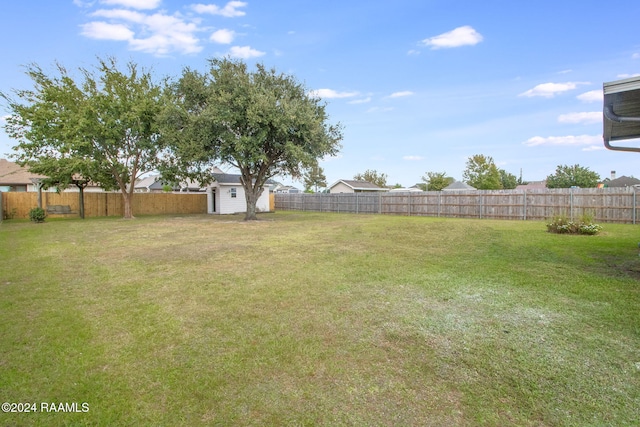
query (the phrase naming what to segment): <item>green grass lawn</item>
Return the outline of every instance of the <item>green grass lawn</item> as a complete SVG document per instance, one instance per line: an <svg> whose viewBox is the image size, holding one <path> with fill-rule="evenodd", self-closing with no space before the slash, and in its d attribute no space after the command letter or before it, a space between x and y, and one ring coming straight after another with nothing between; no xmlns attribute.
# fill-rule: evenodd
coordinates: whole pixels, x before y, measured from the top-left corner
<svg viewBox="0 0 640 427"><path fill-rule="evenodd" d="M13 220L0 223L0 401L37 404L38 413L0 413L0 425L196 426L200 425L501 426L632 426L640 421L640 227L607 223L599 236L550 235L542 222L444 219L390 216L282 212L264 215L261 221L245 223L238 217L189 216L143 217L129 221L116 218L48 221L42 224ZM41 403L87 403L88 412L41 413Z"/></svg>

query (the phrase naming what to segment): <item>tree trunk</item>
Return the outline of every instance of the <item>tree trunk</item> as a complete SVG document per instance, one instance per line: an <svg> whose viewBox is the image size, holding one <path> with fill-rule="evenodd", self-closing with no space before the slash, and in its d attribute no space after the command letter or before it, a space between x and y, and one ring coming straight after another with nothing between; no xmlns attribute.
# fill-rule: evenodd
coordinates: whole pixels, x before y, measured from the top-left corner
<svg viewBox="0 0 640 427"><path fill-rule="evenodd" d="M257 201L261 194L263 189L261 188L257 189L257 190L249 186L249 188L245 188L246 212L245 217L245 221L253 220L257 220L256 211L256 207Z"/></svg>
<svg viewBox="0 0 640 427"><path fill-rule="evenodd" d="M123 192L124 211L124 215L123 218L126 219L134 219L132 207L132 196L133 195L128 192Z"/></svg>
<svg viewBox="0 0 640 427"><path fill-rule="evenodd" d="M84 202L84 187L82 186L78 186L79 190L79 215L81 219L85 219Z"/></svg>

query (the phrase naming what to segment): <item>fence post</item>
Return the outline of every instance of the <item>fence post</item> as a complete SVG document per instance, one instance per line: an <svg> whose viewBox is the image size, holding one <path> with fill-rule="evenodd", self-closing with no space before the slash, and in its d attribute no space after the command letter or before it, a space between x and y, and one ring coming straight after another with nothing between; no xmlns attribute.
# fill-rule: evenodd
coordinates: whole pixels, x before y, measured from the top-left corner
<svg viewBox="0 0 640 427"><path fill-rule="evenodd" d="M479 219L482 219L483 201L483 193L480 193L479 198Z"/></svg>
<svg viewBox="0 0 640 427"><path fill-rule="evenodd" d="M573 188L570 188L570 220L573 221Z"/></svg>
<svg viewBox="0 0 640 427"><path fill-rule="evenodd" d="M524 197L523 206L523 220L525 220L526 222L527 216L527 199L526 190L523 190L523 199Z"/></svg>
<svg viewBox="0 0 640 427"><path fill-rule="evenodd" d="M637 216L636 209L636 203L637 199L636 194L636 190L635 185L633 188L632 186L633 192L633 203L632 218L632 222L635 226L636 222L636 214Z"/></svg>
<svg viewBox="0 0 640 427"><path fill-rule="evenodd" d="M356 214L360 213L359 212L359 193L356 192L355 194L356 202Z"/></svg>
<svg viewBox="0 0 640 427"><path fill-rule="evenodd" d="M438 193L438 198L437 213L437 217L440 217L441 211L441 198L442 192L441 189Z"/></svg>
<svg viewBox="0 0 640 427"><path fill-rule="evenodd" d="M411 216L411 194L409 191L408 196L408 216Z"/></svg>

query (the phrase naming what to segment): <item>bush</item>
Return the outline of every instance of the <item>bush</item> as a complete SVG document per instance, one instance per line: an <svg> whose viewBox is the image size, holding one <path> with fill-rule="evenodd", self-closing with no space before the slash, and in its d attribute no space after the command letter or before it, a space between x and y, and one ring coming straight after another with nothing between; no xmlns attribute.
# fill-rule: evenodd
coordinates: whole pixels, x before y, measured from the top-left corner
<svg viewBox="0 0 640 427"><path fill-rule="evenodd" d="M38 223L44 222L44 221L46 217L46 213L44 209L40 208L34 208L29 211L29 217L31 221Z"/></svg>
<svg viewBox="0 0 640 427"><path fill-rule="evenodd" d="M547 231L549 232L561 234L577 234L594 235L601 231L602 227L598 224L593 223L593 216L589 214L584 214L581 218L576 221L572 221L565 215L556 215L547 225Z"/></svg>

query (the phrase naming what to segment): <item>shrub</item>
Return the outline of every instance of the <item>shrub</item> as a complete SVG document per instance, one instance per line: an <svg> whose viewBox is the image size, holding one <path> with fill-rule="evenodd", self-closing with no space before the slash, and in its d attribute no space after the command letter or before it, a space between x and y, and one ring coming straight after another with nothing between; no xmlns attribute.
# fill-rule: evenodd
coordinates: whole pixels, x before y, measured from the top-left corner
<svg viewBox="0 0 640 427"><path fill-rule="evenodd" d="M561 234L577 234L594 235L601 231L602 227L598 224L593 223L593 215L588 214L584 214L576 221L572 221L565 215L555 215L547 225L547 231L549 232Z"/></svg>
<svg viewBox="0 0 640 427"><path fill-rule="evenodd" d="M46 213L44 209L40 208L34 208L29 211L29 217L31 221L38 223L44 222L44 221L46 217Z"/></svg>

